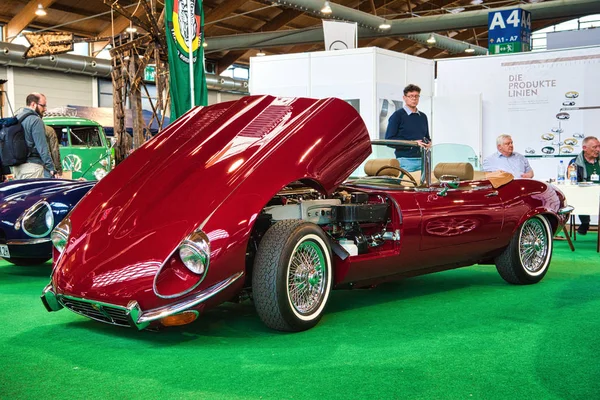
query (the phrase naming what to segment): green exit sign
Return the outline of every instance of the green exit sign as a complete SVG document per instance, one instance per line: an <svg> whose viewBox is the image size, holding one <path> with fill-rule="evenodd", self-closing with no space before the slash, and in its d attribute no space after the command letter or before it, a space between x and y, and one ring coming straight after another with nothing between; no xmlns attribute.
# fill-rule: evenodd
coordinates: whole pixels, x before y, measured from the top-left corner
<svg viewBox="0 0 600 400"><path fill-rule="evenodd" d="M489 46L488 51L489 49L490 54L500 54L519 53L525 51L530 51L529 43L520 42L516 41L517 42L500 43L494 44Z"/></svg>
<svg viewBox="0 0 600 400"><path fill-rule="evenodd" d="M144 71L144 81L151 82L155 82L156 80L156 66L154 65L147 65Z"/></svg>

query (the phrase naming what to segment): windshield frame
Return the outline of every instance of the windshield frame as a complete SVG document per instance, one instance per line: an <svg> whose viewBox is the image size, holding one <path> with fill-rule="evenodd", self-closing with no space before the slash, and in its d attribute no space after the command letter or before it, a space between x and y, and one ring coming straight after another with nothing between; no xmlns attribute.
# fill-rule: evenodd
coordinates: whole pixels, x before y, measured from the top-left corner
<svg viewBox="0 0 600 400"><path fill-rule="evenodd" d="M375 140L371 140L371 147L375 146L400 147L408 147L412 148L417 147L420 149L421 159L421 176L420 178L421 186L431 187L431 152L430 148L425 148L419 145L418 141L402 140L380 139Z"/></svg>

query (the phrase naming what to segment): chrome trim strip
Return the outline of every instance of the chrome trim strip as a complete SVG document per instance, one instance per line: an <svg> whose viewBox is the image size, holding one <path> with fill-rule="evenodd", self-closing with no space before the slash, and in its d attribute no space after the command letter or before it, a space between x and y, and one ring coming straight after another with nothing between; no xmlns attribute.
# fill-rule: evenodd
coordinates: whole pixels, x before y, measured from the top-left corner
<svg viewBox="0 0 600 400"><path fill-rule="evenodd" d="M8 241L7 242L8 245L30 245L51 242L51 239L47 238L39 238L37 239L16 239Z"/></svg>
<svg viewBox="0 0 600 400"><path fill-rule="evenodd" d="M50 234L54 226L55 219L54 218L54 214L51 205L44 199L39 201L29 208L19 217L20 225L24 233L33 238L41 238ZM40 207L46 207L50 211L52 218L52 222L51 227L47 229L47 231L43 234L38 235L28 232L25 228L25 220L30 217L36 212L37 212Z"/></svg>
<svg viewBox="0 0 600 400"><path fill-rule="evenodd" d="M197 305L205 301L228 287L244 275L243 270L218 283L177 303L172 304L146 311L141 312L138 318L134 322L136 326L142 325L155 320L163 318L167 316L175 314ZM128 305L128 309L135 307L139 308L136 303L135 305L132 304Z"/></svg>
<svg viewBox="0 0 600 400"><path fill-rule="evenodd" d="M558 210L558 214L561 215L567 214L571 213L574 209L574 207L568 205Z"/></svg>

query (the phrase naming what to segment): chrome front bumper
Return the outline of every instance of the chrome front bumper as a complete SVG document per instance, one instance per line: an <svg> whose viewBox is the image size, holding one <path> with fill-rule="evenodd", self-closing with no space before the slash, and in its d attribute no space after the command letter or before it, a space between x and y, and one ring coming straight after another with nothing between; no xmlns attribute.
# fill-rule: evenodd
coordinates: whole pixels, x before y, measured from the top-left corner
<svg viewBox="0 0 600 400"><path fill-rule="evenodd" d="M44 289L41 296L42 303L49 312L57 311L65 307L76 313L98 321L115 325L126 326L125 320L129 326L142 330L152 322L168 316L180 313L198 305L222 291L231 285L244 275L243 271L239 272L226 279L202 291L186 297L174 303L146 311L142 310L137 301L133 300L125 307L91 300L56 294L50 282Z"/></svg>
<svg viewBox="0 0 600 400"><path fill-rule="evenodd" d="M563 207L558 210L558 214L561 215L569 215L574 209L574 207L572 206L566 205L568 206Z"/></svg>

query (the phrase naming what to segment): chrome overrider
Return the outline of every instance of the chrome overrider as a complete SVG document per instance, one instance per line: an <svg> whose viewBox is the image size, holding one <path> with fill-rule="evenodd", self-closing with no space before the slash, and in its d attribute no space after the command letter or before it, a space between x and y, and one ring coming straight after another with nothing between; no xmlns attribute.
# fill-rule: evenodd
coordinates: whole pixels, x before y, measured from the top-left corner
<svg viewBox="0 0 600 400"><path fill-rule="evenodd" d="M574 207L572 206L566 205L568 206L563 207L558 210L558 214L561 215L567 215L571 213L574 209Z"/></svg>
<svg viewBox="0 0 600 400"><path fill-rule="evenodd" d="M202 291L187 297L175 303L145 311L142 310L137 301L133 300L129 302L126 308L126 314L128 318L130 326L141 330L147 327L153 321L159 320L168 316L177 314L197 305L203 302L222 291L235 282L244 275L243 271L237 273L222 281ZM64 307L63 298L75 298L69 296L57 295L54 290L50 282L42 292L41 299L48 312L58 311ZM123 309L124 307L116 305L111 305L106 303L102 303L103 305L110 306L117 309ZM92 299L88 302L95 303ZM83 301L88 301L85 299L79 299Z"/></svg>

